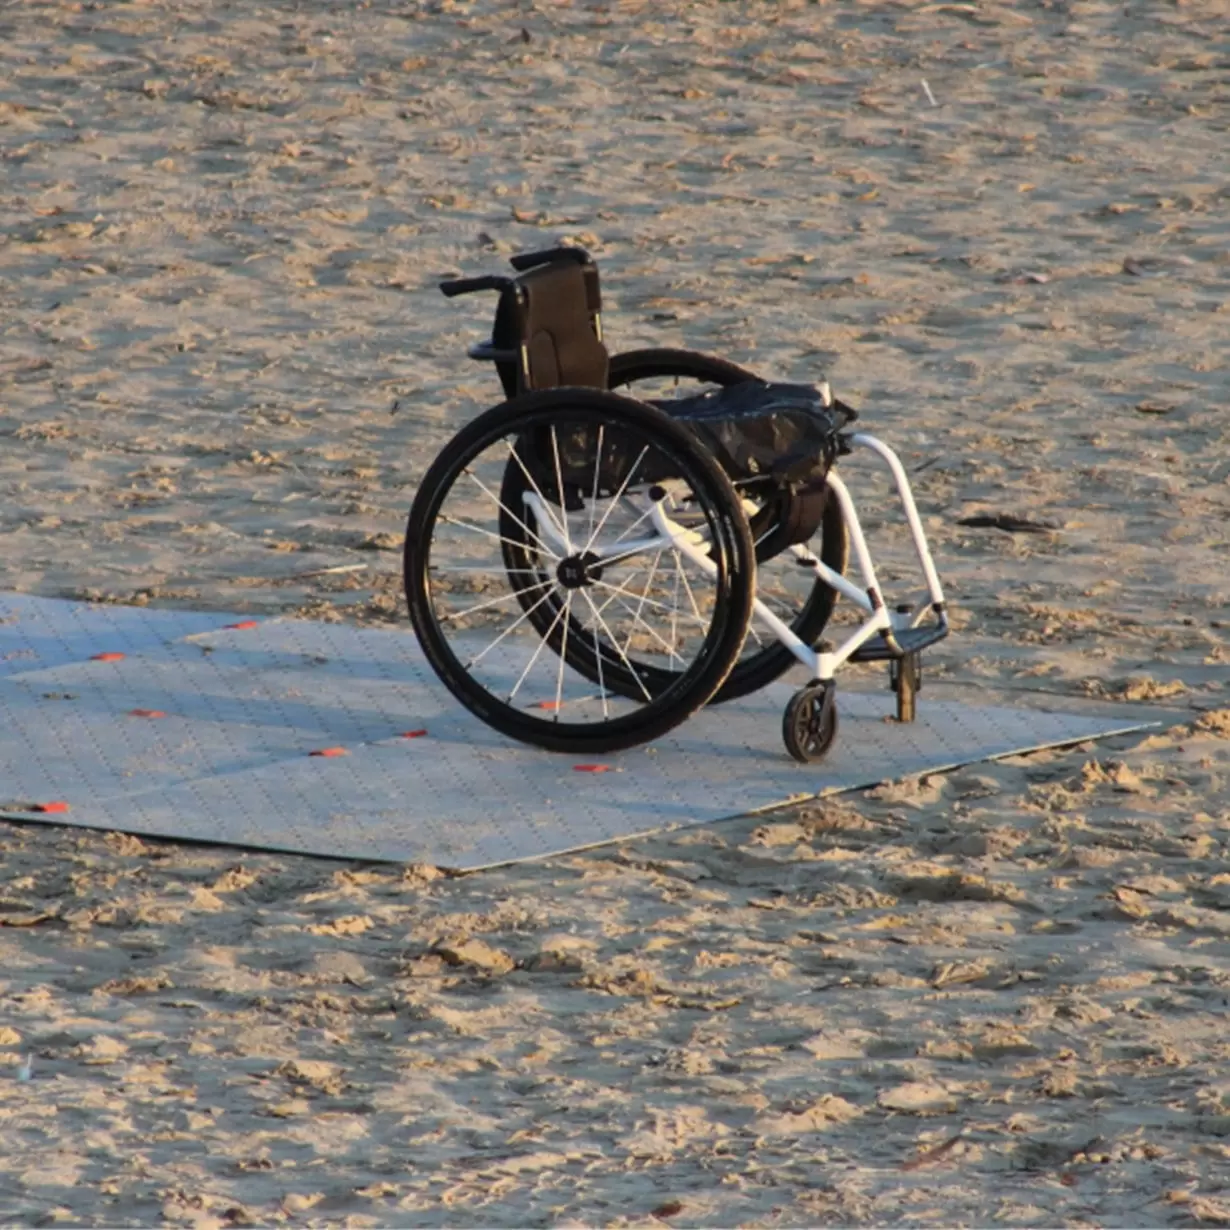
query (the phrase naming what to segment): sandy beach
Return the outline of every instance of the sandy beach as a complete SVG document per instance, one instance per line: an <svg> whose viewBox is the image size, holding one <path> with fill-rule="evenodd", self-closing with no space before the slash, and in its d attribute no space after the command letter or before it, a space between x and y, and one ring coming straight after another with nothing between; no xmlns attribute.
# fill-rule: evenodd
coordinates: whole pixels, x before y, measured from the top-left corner
<svg viewBox="0 0 1230 1230"><path fill-rule="evenodd" d="M416 482L446 439L499 393L491 372L463 358L489 327L489 302L442 300L438 278L499 270L511 252L569 241L589 247L602 267L610 348L687 345L790 381L828 380L905 459L955 612L956 634L929 658L930 677L970 696L1030 691L1156 707L1166 729L902 782L774 814L471 876L146 841L130 836L0 822L0 1223L7 1225L690 1226L1230 1226L1230 350L1230 25L1223 0L781 3L131 0L126 3L20 1L0 15L0 588L56 597L405 626L398 551ZM881 529L881 481L845 472ZM904 543L883 546L889 580L905 570Z"/></svg>

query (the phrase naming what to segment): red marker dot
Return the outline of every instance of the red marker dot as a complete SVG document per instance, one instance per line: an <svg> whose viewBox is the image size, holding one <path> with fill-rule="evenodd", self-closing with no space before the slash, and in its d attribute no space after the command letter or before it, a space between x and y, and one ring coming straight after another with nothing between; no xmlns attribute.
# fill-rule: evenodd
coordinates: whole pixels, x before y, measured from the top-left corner
<svg viewBox="0 0 1230 1230"><path fill-rule="evenodd" d="M129 715L134 717L150 719L164 718L168 715L163 711L152 709L143 709L139 708L129 711Z"/></svg>
<svg viewBox="0 0 1230 1230"><path fill-rule="evenodd" d="M416 730L402 732L399 736L404 739L412 739L426 736L428 732L425 728Z"/></svg>
<svg viewBox="0 0 1230 1230"><path fill-rule="evenodd" d="M90 660L104 662L118 661L124 659L126 655L121 652L104 652L92 656Z"/></svg>
<svg viewBox="0 0 1230 1230"><path fill-rule="evenodd" d="M51 801L45 803L37 804L31 809L38 813L64 813L70 811L70 806L67 802L61 801Z"/></svg>
<svg viewBox="0 0 1230 1230"><path fill-rule="evenodd" d="M557 710L561 707L561 703L556 701L542 701L537 703L534 707L545 710Z"/></svg>
<svg viewBox="0 0 1230 1230"><path fill-rule="evenodd" d="M578 764L573 766L574 770L579 772L598 773L604 772L612 770L613 766L606 764Z"/></svg>
<svg viewBox="0 0 1230 1230"><path fill-rule="evenodd" d="M330 747L311 751L309 755L315 757L322 757L329 758L349 755L348 750L343 747Z"/></svg>
<svg viewBox="0 0 1230 1230"><path fill-rule="evenodd" d="M232 630L245 630L254 628L260 625L258 620L245 620L243 621L223 626L227 629Z"/></svg>

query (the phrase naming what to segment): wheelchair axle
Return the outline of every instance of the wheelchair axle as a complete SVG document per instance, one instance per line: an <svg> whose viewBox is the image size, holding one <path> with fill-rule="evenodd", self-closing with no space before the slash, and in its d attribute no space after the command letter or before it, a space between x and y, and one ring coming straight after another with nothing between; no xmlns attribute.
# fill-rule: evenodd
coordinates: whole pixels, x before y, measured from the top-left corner
<svg viewBox="0 0 1230 1230"><path fill-rule="evenodd" d="M590 551L579 555L572 555L560 561L556 569L558 582L564 590L574 590L589 586L602 579L602 560Z"/></svg>

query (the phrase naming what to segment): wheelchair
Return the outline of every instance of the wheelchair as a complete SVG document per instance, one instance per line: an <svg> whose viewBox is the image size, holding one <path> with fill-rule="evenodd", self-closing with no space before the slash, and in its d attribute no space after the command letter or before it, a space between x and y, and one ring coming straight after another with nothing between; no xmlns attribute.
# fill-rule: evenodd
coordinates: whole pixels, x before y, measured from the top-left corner
<svg viewBox="0 0 1230 1230"><path fill-rule="evenodd" d="M432 669L460 703L503 735L553 751L584 755L621 750L659 738L702 708L759 690L800 663L811 677L786 705L782 729L786 749L799 762L822 760L838 733L834 673L848 661L887 662L899 721L913 721L922 649L948 635L946 605L904 469L894 452L875 437L849 429L858 416L827 387L769 382L724 359L681 349L644 349L611 356L604 343L598 270L585 249L565 247L513 256L514 276L491 275L442 282L444 296L499 292L491 339L468 349L471 358L493 363L506 398L465 425L426 470L409 513L404 552L405 588L412 625ZM892 474L924 581L922 596L890 609L884 600L854 503L834 463L857 448L876 454ZM837 645L821 639L840 595L860 608L861 622ZM852 550L859 581L845 578Z"/></svg>

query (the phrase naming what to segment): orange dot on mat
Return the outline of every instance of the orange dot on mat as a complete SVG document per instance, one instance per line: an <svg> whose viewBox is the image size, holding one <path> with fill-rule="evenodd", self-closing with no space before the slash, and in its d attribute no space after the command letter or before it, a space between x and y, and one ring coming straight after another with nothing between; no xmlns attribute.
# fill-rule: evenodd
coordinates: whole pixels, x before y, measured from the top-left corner
<svg viewBox="0 0 1230 1230"><path fill-rule="evenodd" d="M542 701L537 703L534 707L545 710L557 710L561 707L561 703L557 701Z"/></svg>
<svg viewBox="0 0 1230 1230"><path fill-rule="evenodd" d="M315 757L323 757L328 758L344 756L349 754L346 748L340 747L330 747L311 751L309 755Z"/></svg>
<svg viewBox="0 0 1230 1230"><path fill-rule="evenodd" d="M92 655L91 660L105 662L118 661L124 659L126 655L121 652L105 652Z"/></svg>
<svg viewBox="0 0 1230 1230"><path fill-rule="evenodd" d="M574 770L578 772L599 773L613 770L613 766L606 764L578 764L573 766Z"/></svg>
<svg viewBox="0 0 1230 1230"><path fill-rule="evenodd" d="M39 813L63 813L70 810L70 806L67 802L61 801L50 801L48 802L35 805L32 810Z"/></svg>
<svg viewBox="0 0 1230 1230"><path fill-rule="evenodd" d="M406 739L412 739L427 736L428 732L426 728L402 732L399 737Z"/></svg>
<svg viewBox="0 0 1230 1230"><path fill-rule="evenodd" d="M227 629L232 630L246 630L259 626L259 621L255 620L246 620L223 626Z"/></svg>
<svg viewBox="0 0 1230 1230"><path fill-rule="evenodd" d="M129 711L129 715L134 717L150 719L163 718L168 715L163 711L152 709L144 709L138 708Z"/></svg>

